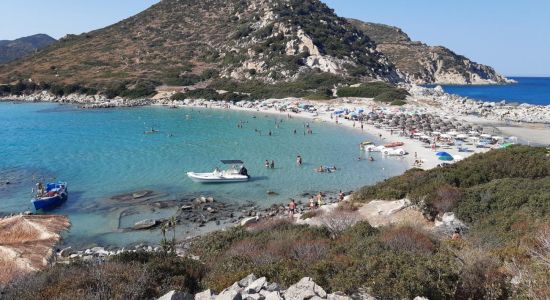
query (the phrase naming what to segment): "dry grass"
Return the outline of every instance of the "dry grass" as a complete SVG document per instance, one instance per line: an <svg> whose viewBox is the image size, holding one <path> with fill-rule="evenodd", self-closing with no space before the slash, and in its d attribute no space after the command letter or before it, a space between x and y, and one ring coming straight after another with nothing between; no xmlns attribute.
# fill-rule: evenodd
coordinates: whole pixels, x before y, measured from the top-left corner
<svg viewBox="0 0 550 300"><path fill-rule="evenodd" d="M63 216L55 216L39 215L27 216L19 215L0 219L0 268L2 271L0 277L0 282L7 282L13 279L17 276L30 272L43 269L46 265L52 254L52 248L60 239L60 232L67 229L70 225L69 220Z"/></svg>

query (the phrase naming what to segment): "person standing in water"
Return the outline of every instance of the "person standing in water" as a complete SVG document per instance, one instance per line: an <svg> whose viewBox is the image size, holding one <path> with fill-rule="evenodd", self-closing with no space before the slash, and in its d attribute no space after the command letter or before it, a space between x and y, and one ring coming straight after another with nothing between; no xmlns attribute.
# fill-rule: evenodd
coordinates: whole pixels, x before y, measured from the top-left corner
<svg viewBox="0 0 550 300"><path fill-rule="evenodd" d="M275 168L275 163L273 159L270 164L270 168L273 169Z"/></svg>
<svg viewBox="0 0 550 300"><path fill-rule="evenodd" d="M302 158L299 154L296 159L296 162L298 166L301 166L302 164Z"/></svg>

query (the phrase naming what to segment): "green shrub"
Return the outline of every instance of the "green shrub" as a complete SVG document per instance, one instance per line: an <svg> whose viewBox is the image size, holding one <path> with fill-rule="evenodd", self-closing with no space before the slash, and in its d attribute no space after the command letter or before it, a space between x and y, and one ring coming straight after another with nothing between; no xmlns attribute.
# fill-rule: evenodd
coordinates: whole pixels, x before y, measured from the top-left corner
<svg viewBox="0 0 550 300"><path fill-rule="evenodd" d="M391 102L391 105L394 106L402 106L407 104L407 102L402 100L395 100Z"/></svg>
<svg viewBox="0 0 550 300"><path fill-rule="evenodd" d="M69 265L57 264L45 270L20 279L5 290L5 299L148 299L155 298L173 289L193 293L199 292L201 288L200 283L204 275L204 266L197 261L159 254L143 253L132 254L126 253L101 264L81 262L73 263Z"/></svg>
<svg viewBox="0 0 550 300"><path fill-rule="evenodd" d="M374 100L380 102L387 102L392 103L398 101L400 101L396 103L400 103L405 102L402 100L405 100L408 93L406 90L402 89L397 89L389 91L380 94L374 97Z"/></svg>

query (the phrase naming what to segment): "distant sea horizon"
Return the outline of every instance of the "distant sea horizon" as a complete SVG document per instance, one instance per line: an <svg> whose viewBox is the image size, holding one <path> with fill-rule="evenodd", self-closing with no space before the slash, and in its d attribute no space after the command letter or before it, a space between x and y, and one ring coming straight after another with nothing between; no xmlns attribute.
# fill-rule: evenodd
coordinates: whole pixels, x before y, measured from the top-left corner
<svg viewBox="0 0 550 300"><path fill-rule="evenodd" d="M442 85L445 92L471 98L477 100L489 102L499 102L504 100L509 103L525 103L537 105L550 105L550 77L507 77L517 81L517 84L497 85Z"/></svg>

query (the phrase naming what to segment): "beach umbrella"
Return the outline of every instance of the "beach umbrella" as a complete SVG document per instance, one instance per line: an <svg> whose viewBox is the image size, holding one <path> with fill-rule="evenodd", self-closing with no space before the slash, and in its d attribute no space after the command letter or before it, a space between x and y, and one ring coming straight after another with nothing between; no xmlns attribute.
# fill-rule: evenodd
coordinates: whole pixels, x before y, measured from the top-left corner
<svg viewBox="0 0 550 300"><path fill-rule="evenodd" d="M441 157L446 156L452 156L447 152L441 151L443 152L437 152L436 155L437 156Z"/></svg>
<svg viewBox="0 0 550 300"><path fill-rule="evenodd" d="M450 156L439 156L439 160L444 161L453 161L454 159L453 157L449 155Z"/></svg>

